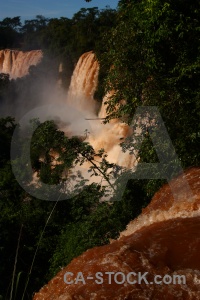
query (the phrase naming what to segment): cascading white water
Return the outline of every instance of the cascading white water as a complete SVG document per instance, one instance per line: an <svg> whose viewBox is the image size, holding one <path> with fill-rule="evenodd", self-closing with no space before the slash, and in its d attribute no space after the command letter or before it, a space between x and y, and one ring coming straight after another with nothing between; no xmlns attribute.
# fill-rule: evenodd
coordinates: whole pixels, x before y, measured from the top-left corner
<svg viewBox="0 0 200 300"><path fill-rule="evenodd" d="M99 112L97 112L98 103L94 100L93 96L98 83L98 79L99 65L93 52L87 52L82 55L79 60L73 73L67 99L67 102L81 111L89 121L92 131L86 140L94 147L95 151L97 151L103 148L107 154L107 159L110 163L114 163L124 167L130 168L134 166L136 162L134 155L130 155L128 152L124 153L121 148L120 145L123 139L127 137L131 132L130 127L126 124L117 119L113 120L108 124L103 124L101 119L106 117L106 107L105 102L109 100L109 95L106 95L103 100Z"/></svg>
<svg viewBox="0 0 200 300"><path fill-rule="evenodd" d="M73 74L67 101L72 104L73 104L84 113L86 117L91 116L90 123L92 131L89 135L86 141L90 143L96 151L100 150L103 147L107 154L107 159L110 163L114 163L118 165L130 169L137 165L136 157L127 152L123 153L120 145L121 141L132 133L131 128L126 124L117 119L112 120L107 124L103 124L101 119L106 117L106 107L105 102L109 101L109 99L113 92L104 96L101 106L98 113L96 113L96 103L93 96L98 83L98 75L99 67L98 63L95 59L95 56L93 52L89 52L82 55L79 60ZM149 214L142 214L139 218L129 225L126 231L121 234L124 235L129 235L143 226L148 226L159 221L166 220L173 218L182 217L186 214L188 216L194 216L199 214L199 210L193 210L193 202L182 201L181 203L174 202L168 210L163 211L155 206ZM89 164L85 164L85 168L88 169ZM183 182L179 184L185 184ZM93 113L90 115L89 112Z"/></svg>
<svg viewBox="0 0 200 300"><path fill-rule="evenodd" d="M37 65L41 60L43 56L42 51L40 50L36 50L24 52L23 51L13 50L5 49L7 50L0 50L0 73L5 73L9 74L11 79L15 79L19 77L22 77L28 74L29 68L29 67L33 65Z"/></svg>
<svg viewBox="0 0 200 300"><path fill-rule="evenodd" d="M151 202L143 211L139 217L129 223L126 230L121 233L118 240L112 240L111 244L88 250L64 268L45 286L34 296L33 300L64 299L125 299L178 299L200 299L200 264L199 260L200 240L199 236L200 224L200 168L191 168L170 183L164 186L156 193ZM108 154L107 160L131 169L136 163L133 157L125 152L124 158L119 144L121 139L130 134L130 128L118 120L114 120L105 126L98 118L104 118L106 114L105 105L101 107L99 114L96 113L96 104L93 98L93 93L97 84L98 66L95 61L93 52L83 54L79 61L73 75L67 102L81 111L86 117L94 118L90 122L92 131L86 140L97 150L104 148ZM117 283L106 280L101 284L97 284L95 280L97 272L117 274L147 274L147 285L145 281L139 283L125 282ZM157 276L161 278L174 279L178 274L181 278L185 277L185 283L164 282L158 283L152 280ZM75 279L79 271L83 276L93 278L85 283L79 281L77 285ZM72 284L66 284L63 279L67 272L73 275ZM184 183L185 177L192 191L191 198L185 192ZM179 193L178 202L174 198L171 189L172 185ZM105 95L103 103L109 99L109 95ZM90 78L89 74L93 74Z"/></svg>
<svg viewBox="0 0 200 300"><path fill-rule="evenodd" d="M68 102L75 106L79 109L89 109L94 110L95 106L95 102L93 98L94 93L97 86L98 80L99 65L95 57L94 53L90 51L91 52L84 53L79 59L72 76L68 94Z"/></svg>

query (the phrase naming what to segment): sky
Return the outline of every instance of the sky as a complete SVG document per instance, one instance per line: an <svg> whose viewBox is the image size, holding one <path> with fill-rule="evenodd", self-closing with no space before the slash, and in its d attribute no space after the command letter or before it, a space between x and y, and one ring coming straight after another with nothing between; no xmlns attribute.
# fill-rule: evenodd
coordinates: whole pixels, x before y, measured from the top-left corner
<svg viewBox="0 0 200 300"><path fill-rule="evenodd" d="M90 2L86 2L83 0L0 0L0 20L5 19L3 18L10 17L21 16L21 21L29 19L34 19L36 15L42 15L48 18L54 18L65 17L70 18L83 7L85 8L96 7L100 9L105 8L108 4L112 9L117 7L118 0L93 0Z"/></svg>

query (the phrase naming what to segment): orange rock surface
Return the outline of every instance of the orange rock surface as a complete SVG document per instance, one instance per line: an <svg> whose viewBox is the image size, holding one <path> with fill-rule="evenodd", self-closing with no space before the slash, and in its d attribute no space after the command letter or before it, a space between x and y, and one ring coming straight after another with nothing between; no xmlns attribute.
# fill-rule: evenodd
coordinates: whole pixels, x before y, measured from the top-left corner
<svg viewBox="0 0 200 300"><path fill-rule="evenodd" d="M199 257L200 249L200 212L199 208L200 196L200 168L190 168L184 175L188 182L192 192L191 198L188 198L183 187L183 175L181 175L171 182L179 189L179 201L175 200L170 190L169 185L166 185L157 192L149 205L138 218L130 223L125 231L120 234L120 238L109 245L94 248L87 251L80 256L74 259L67 267L62 269L54 278L37 293L34 296L33 300L61 300L90 299L97 300L101 299L114 300L141 299L146 300L153 299L157 300L161 299L165 299L169 300L174 299L200 299L200 261ZM101 272L101 284L99 278L96 277L97 272ZM159 285L155 281L155 276L159 275ZM177 275L183 276L180 282L177 281ZM74 280L74 284L69 284L64 281L69 281ZM141 282L134 283L134 282L140 278ZM139 275L147 274L141 279ZM65 277L66 272L72 272L67 275ZM107 272L113 272L110 276ZM130 276L130 272L135 272Z"/></svg>

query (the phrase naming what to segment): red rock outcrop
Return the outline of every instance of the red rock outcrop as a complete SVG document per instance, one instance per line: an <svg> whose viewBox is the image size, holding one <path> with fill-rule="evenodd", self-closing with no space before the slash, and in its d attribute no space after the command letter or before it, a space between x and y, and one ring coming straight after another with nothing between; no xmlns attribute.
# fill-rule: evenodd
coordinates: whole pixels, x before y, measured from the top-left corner
<svg viewBox="0 0 200 300"><path fill-rule="evenodd" d="M149 205L137 219L133 221L128 225L127 230L120 234L120 238L109 245L94 248L87 251L77 258L74 259L67 267L63 269L45 286L34 296L33 300L58 300L91 299L95 300L104 299L110 300L141 299L146 300L153 299L157 300L162 299L192 299L200 299L200 261L199 257L200 249L200 212L199 208L200 198L200 168L193 168L186 171L185 175L189 184L193 195L189 200L185 192L182 193L183 176L182 175L172 181L173 184L179 188L180 194L179 200L175 201L168 185L166 185L157 192ZM74 281L71 285L64 281ZM181 275L179 283L177 275ZM137 279L137 283L133 282Z"/></svg>

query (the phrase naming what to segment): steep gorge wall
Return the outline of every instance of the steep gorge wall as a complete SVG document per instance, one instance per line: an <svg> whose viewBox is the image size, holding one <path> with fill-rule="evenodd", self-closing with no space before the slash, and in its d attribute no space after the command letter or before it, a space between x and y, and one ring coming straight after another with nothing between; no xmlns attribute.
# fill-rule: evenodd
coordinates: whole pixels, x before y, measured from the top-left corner
<svg viewBox="0 0 200 300"><path fill-rule="evenodd" d="M42 51L40 50L34 50L25 52L16 50L11 50L7 49L5 50L0 50L0 73L5 73L9 74L11 79L15 79L19 77L22 77L28 74L29 67L33 65L37 65L41 60L43 56Z"/></svg>

